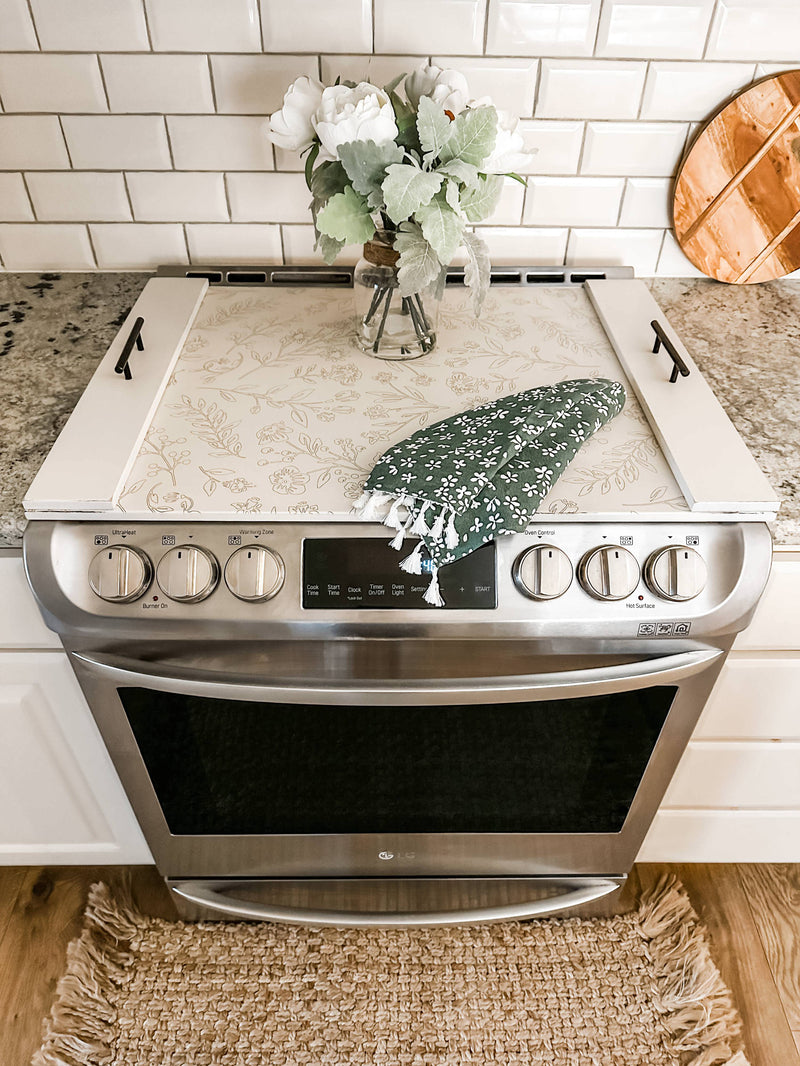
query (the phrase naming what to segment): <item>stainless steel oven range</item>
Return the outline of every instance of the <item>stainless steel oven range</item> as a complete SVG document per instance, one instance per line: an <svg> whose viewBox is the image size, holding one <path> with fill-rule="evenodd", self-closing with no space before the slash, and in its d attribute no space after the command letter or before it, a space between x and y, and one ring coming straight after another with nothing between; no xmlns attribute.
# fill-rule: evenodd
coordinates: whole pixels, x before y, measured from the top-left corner
<svg viewBox="0 0 800 1066"><path fill-rule="evenodd" d="M163 358L156 388L132 420L138 427L99 473L71 469L79 438L112 416L88 391L79 421L57 444L29 494L25 557L29 578L48 624L60 635L157 864L185 917L256 918L323 924L406 924L460 922L574 912L612 899L624 881L736 634L747 624L767 579L772 551L766 520L777 502L681 345L662 325L691 375L670 385L671 364L652 354L651 304L637 316L631 288L620 294L623 326L617 328L602 286L638 283L605 281L592 302L610 340L592 342L629 390L632 421L602 445L618 456L632 430L654 444L648 463L673 494L663 507L637 478L620 476L618 498L570 508L562 492L523 534L502 537L441 572L445 608L431 608L420 598L427 580L400 572L384 526L353 521L346 500L328 507L322 478L315 504L290 510L287 498L266 500L268 473L218 458L213 469L169 435L176 394L200 397L212 363L227 359L225 391L258 394L240 320L232 348L201 343L224 321L225 298L247 306L269 338L277 301L291 292L228 290L220 305L194 307L172 344L183 362ZM207 481L248 477L259 506L227 508L212 493L200 507L188 480L198 465ZM696 403L703 403L706 435L723 434L713 471L687 458L681 442ZM272 345L262 363L286 444L291 442L291 397L281 393L281 347ZM188 461L172 466L173 497L140 477L164 440ZM457 318L454 343L440 337L440 362L425 365L428 381L452 378ZM379 416L355 400L348 439L368 438ZM518 388L538 379L549 352L529 343L518 358L531 368ZM648 343L645 373L633 372L630 333L632 320ZM285 447L282 461L296 481L271 479L277 493L311 477ZM347 352L347 364L371 381L383 370L377 362ZM323 358L308 340L285 374ZM143 316L144 361L151 308L135 307L131 318ZM125 388L100 365L100 388ZM106 357L116 365L129 325ZM399 369L393 381L408 385L415 371Z"/></svg>

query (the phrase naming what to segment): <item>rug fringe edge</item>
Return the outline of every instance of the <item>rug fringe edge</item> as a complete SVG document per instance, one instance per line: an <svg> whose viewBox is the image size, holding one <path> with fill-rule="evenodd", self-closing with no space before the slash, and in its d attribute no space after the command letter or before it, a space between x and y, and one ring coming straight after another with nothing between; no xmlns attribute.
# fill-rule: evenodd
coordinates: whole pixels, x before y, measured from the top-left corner
<svg viewBox="0 0 800 1066"><path fill-rule="evenodd" d="M670 1049L685 1066L751 1066L741 1046L742 1022L728 989L712 957L707 936L685 890L676 877L667 875L648 893L643 894L637 915L638 922L656 969L658 984L658 1004ZM734 1052L731 1043L738 1047Z"/></svg>
<svg viewBox="0 0 800 1066"><path fill-rule="evenodd" d="M147 920L136 913L129 904L117 902L106 884L97 883L90 886L82 931L68 946L66 970L58 982L49 1018L45 1022L42 1045L32 1058L31 1066L94 1066L112 1061L113 1051L111 1046L112 1026L116 1016L109 998L114 989L123 983L126 972L134 961L136 943Z"/></svg>

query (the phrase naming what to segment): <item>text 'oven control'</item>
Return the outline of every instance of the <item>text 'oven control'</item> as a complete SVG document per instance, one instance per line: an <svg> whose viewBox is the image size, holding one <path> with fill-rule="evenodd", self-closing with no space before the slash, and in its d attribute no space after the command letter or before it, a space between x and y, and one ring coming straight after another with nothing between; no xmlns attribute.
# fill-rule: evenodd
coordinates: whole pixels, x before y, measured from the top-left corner
<svg viewBox="0 0 800 1066"><path fill-rule="evenodd" d="M226 584L234 596L242 600L253 602L266 600L274 596L281 589L284 579L284 566L280 557L268 548L256 545L249 545L240 548L233 553L226 564L224 574Z"/></svg>
<svg viewBox="0 0 800 1066"><path fill-rule="evenodd" d="M598 599L606 601L613 601L625 599L632 593L639 583L640 573L638 562L627 549L613 545L603 545L590 550L582 559L578 568L578 577L581 585L589 594Z"/></svg>
<svg viewBox="0 0 800 1066"><path fill-rule="evenodd" d="M513 564L512 577L518 589L525 595L535 600L544 601L558 598L566 592L572 582L573 570L569 557L560 549L548 543L531 547L519 555Z"/></svg>
<svg viewBox="0 0 800 1066"><path fill-rule="evenodd" d="M674 545L661 548L651 554L645 565L644 572L645 582L654 594L666 600L680 602L692 599L701 593L705 586L707 578L707 568L703 559L694 548Z"/></svg>
<svg viewBox="0 0 800 1066"><path fill-rule="evenodd" d="M213 555L205 549L184 544L171 549L161 559L158 564L156 574L158 585L166 596L174 601L192 603L198 602L209 596L216 586L219 578L219 567Z"/></svg>
<svg viewBox="0 0 800 1066"><path fill-rule="evenodd" d="M116 603L128 603L140 598L150 585L153 574L152 564L145 553L138 549L124 545L113 545L98 552L91 561L89 568L89 577L90 585L95 594L105 601Z"/></svg>

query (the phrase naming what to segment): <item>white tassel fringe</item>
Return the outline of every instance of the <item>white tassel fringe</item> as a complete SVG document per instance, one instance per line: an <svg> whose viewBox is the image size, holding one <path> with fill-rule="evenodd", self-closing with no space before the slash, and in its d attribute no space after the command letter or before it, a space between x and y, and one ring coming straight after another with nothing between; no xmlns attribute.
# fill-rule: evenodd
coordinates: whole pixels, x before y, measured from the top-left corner
<svg viewBox="0 0 800 1066"><path fill-rule="evenodd" d="M459 536L455 526L455 511L451 509L445 537L445 543L447 548L452 549L458 546L459 542Z"/></svg>
<svg viewBox="0 0 800 1066"><path fill-rule="evenodd" d="M428 509L432 504L428 501L423 501L416 518L409 532L413 535L425 536L429 534L430 530L425 520L425 515Z"/></svg>
<svg viewBox="0 0 800 1066"><path fill-rule="evenodd" d="M421 554L423 546L422 540L416 546L411 554L404 559L399 564L399 568L404 572L415 575L419 575L422 573L421 562Z"/></svg>
<svg viewBox="0 0 800 1066"><path fill-rule="evenodd" d="M438 579L438 568L434 568L431 575L431 581L426 591L423 596L424 601L436 607L442 607L446 604L441 595Z"/></svg>
<svg viewBox="0 0 800 1066"><path fill-rule="evenodd" d="M437 517L430 531L431 538L437 541L441 538L444 529L445 515L447 507L443 506L440 513Z"/></svg>

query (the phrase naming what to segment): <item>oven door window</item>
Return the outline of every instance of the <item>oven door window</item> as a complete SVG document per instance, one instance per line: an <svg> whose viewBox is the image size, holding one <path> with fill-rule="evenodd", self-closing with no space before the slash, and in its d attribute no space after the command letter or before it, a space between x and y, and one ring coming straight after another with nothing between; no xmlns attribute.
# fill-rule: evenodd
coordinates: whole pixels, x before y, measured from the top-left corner
<svg viewBox="0 0 800 1066"><path fill-rule="evenodd" d="M132 688L117 690L169 829L173 835L413 833L614 833L621 829L676 692L675 687L658 687L577 699L522 703L440 706L329 706L232 701Z"/></svg>

